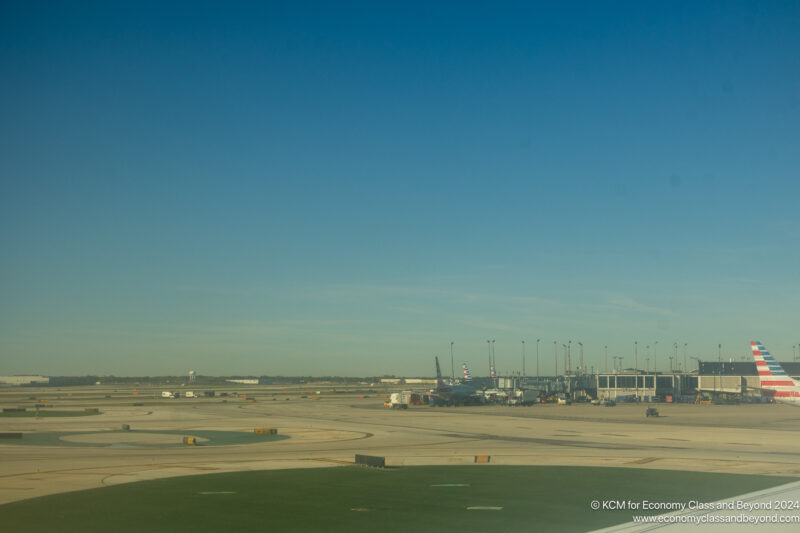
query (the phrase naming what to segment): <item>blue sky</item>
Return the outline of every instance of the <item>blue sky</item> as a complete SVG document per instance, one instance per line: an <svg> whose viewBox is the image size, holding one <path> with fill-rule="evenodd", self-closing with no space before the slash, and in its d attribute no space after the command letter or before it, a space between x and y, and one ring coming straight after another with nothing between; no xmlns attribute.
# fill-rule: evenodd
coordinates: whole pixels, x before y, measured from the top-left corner
<svg viewBox="0 0 800 533"><path fill-rule="evenodd" d="M552 342L583 341L587 366L603 367L603 346L632 362L633 345L689 343L689 355L715 358L718 342L732 358L747 355L747 341L757 336L781 359L791 360L800 303L800 175L800 2L404 3L378 6L374 3L169 3L37 5L4 3L0 12L0 356L0 373L132 375L197 372L208 374L431 374L433 355L447 356L454 340L457 359L470 361L474 375L483 375L487 339L495 339L500 370L519 370L522 339L533 354L536 338L542 338L542 372L553 372Z"/></svg>

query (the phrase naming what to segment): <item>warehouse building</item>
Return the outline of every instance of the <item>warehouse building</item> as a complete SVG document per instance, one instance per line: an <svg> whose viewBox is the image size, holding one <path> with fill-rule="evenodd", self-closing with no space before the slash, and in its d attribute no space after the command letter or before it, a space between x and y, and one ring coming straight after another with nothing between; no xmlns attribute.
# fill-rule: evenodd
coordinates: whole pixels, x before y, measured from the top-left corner
<svg viewBox="0 0 800 533"><path fill-rule="evenodd" d="M35 375L18 375L16 376L0 376L0 385L12 385L17 386L35 384L46 384L50 381L48 377L46 377Z"/></svg>

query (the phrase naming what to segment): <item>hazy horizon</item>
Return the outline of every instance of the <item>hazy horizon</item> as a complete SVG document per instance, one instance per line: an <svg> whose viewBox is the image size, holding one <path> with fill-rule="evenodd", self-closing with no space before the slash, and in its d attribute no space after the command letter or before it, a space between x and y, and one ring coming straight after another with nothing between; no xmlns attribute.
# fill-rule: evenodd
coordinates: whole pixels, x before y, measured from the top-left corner
<svg viewBox="0 0 800 533"><path fill-rule="evenodd" d="M659 371L668 368L667 350L714 360L721 342L724 357L746 357L750 340L761 340L779 361L793 359L800 292L797 267L800 256L800 135L800 2L555 3L529 4L412 3L395 6L313 3L209 5L155 3L64 5L4 4L0 11L0 172L3 190L0 196L0 374L98 375L185 374L190 368L207 375L432 375L435 354L449 374L450 343L476 376L486 375L487 339L494 339L499 371L521 371L522 340L526 340L527 374L533 374L537 338L541 338L541 374L553 373L553 341L573 341L572 368L582 341L587 368L604 366L603 346L632 366L635 340L643 369L646 346L658 342Z"/></svg>

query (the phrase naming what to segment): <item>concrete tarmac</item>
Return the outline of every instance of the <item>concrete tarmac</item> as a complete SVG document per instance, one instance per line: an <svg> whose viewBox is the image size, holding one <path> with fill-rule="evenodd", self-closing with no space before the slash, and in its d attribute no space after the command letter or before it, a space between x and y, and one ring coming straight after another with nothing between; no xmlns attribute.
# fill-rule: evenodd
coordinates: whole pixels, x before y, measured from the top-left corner
<svg viewBox="0 0 800 533"><path fill-rule="evenodd" d="M338 466L352 462L356 453L386 456L388 465L472 464L476 455L490 455L492 464L597 466L668 469L800 477L800 408L783 405L717 405L655 404L662 417L645 418L646 404L620 404L613 408L588 405L512 407L499 406L445 407L414 406L405 411L384 408L382 394L360 399L358 394L284 394L280 388L251 388L246 391L250 402L243 398L160 399L154 394L131 397L131 391L120 387L105 395L87 387L60 393L49 402L52 410L97 407L103 414L70 418L0 418L0 432L54 432L83 431L103 435L89 437L96 447L77 446L73 437L70 446L36 446L0 439L0 504L50 494L157 478L231 471ZM158 439L140 439L139 445L114 446L115 442L125 442L124 432L114 433L124 423L136 430L173 430L187 433L200 430L251 431L257 427L273 427L291 439L245 445L158 447ZM0 395L0 406L25 404L17 391Z"/></svg>

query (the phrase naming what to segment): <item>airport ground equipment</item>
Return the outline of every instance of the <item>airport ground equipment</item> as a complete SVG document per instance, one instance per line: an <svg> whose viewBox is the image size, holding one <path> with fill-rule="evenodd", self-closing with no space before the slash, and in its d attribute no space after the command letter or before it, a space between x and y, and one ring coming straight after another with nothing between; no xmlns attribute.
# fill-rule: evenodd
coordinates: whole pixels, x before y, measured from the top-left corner
<svg viewBox="0 0 800 533"><path fill-rule="evenodd" d="M647 409L646 413L646 417L658 417L659 413L657 409L652 407Z"/></svg>
<svg viewBox="0 0 800 533"><path fill-rule="evenodd" d="M255 428L254 430L254 434L259 434L276 435L278 431L277 430L276 428Z"/></svg>
<svg viewBox="0 0 800 533"><path fill-rule="evenodd" d="M170 391L164 391L161 393L161 397L164 398L170 399L174 399L179 397L179 393Z"/></svg>
<svg viewBox="0 0 800 533"><path fill-rule="evenodd" d="M510 393L507 401L509 405L517 405L528 406L539 402L539 391L536 389L526 389L524 390L516 390Z"/></svg>
<svg viewBox="0 0 800 533"><path fill-rule="evenodd" d="M372 456L359 454L355 454L355 464L357 465L373 467L378 468L386 468L386 458L382 456Z"/></svg>
<svg viewBox="0 0 800 533"><path fill-rule="evenodd" d="M401 392L396 392L391 394L389 400L390 406L394 409L400 408L401 409L407 409L410 403L411 399L411 391L403 391Z"/></svg>

